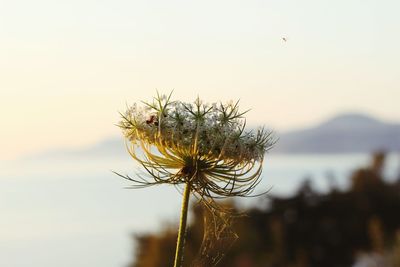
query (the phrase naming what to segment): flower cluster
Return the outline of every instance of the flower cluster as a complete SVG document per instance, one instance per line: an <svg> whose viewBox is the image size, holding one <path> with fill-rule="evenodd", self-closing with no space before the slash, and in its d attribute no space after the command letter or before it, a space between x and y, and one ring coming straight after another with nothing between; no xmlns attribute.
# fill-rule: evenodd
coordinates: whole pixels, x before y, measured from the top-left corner
<svg viewBox="0 0 400 267"><path fill-rule="evenodd" d="M202 102L198 99L193 103L185 103L178 101L170 101L169 97L164 95L155 99L153 103L145 103L145 107L139 107L135 104L128 108L119 125L123 130L125 135L132 143L143 142L149 144L153 144L161 142L168 147L172 149L177 147L189 150L196 144L198 156L203 156L233 160L237 162L256 160L262 160L264 154L272 145L270 132L260 129L256 132L244 132L245 121L238 109L238 102L234 103L230 102L226 104L219 103L207 104Z"/></svg>
<svg viewBox="0 0 400 267"><path fill-rule="evenodd" d="M238 102L207 104L198 99L193 103L187 103L171 100L171 95L167 96L158 96L150 103L143 103L142 108L135 104L128 108L125 114L121 114L122 120L119 124L123 131L124 135L129 141L131 155L144 166L147 172L154 178L155 182L145 184L166 183L178 184L190 182L194 191L202 195L210 196L215 195L223 196L242 195L251 191L256 184L261 173L261 165L265 152L271 148L274 142L271 132L267 131L262 128L256 131L245 131L245 120L243 116L246 112L239 112ZM141 148L144 153L140 157L136 149ZM259 167L254 171L253 167L258 163ZM175 168L175 172L170 170Z"/></svg>

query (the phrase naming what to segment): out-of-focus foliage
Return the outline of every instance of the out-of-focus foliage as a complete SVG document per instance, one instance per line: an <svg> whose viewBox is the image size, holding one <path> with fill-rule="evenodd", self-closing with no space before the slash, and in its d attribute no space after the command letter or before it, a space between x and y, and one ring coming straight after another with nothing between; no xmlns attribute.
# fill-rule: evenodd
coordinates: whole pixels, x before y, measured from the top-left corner
<svg viewBox="0 0 400 267"><path fill-rule="evenodd" d="M239 237L217 266L226 267L301 267L310 266L314 267L365 266L375 266L366 264L362 262L376 262L377 266L400 266L400 180L394 183L386 183L382 176L382 168L385 158L383 153L377 153L374 157L370 167L356 170L351 177L351 188L344 193L333 188L326 194L321 194L313 191L309 183L305 182L295 196L287 198L269 197L265 210L254 209L246 211L246 216L238 217L232 226ZM153 235L144 235L136 237L137 247L135 256L136 260L130 267L167 267L172 265L176 239L176 232L166 229L164 233ZM195 261L202 239L203 211L200 207L194 210L194 220L188 231L187 241L185 250L186 266L196 266Z"/></svg>

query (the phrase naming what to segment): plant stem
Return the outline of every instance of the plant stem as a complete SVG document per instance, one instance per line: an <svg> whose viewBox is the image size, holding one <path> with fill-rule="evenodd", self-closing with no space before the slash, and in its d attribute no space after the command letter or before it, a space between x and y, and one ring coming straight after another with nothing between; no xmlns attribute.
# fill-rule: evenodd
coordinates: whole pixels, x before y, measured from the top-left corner
<svg viewBox="0 0 400 267"><path fill-rule="evenodd" d="M175 258L174 267L182 267L183 261L183 254L185 241L186 233L187 216L188 212L188 208L190 193L190 183L188 182L185 187L183 197L182 208L181 212L180 223L177 241L176 251Z"/></svg>

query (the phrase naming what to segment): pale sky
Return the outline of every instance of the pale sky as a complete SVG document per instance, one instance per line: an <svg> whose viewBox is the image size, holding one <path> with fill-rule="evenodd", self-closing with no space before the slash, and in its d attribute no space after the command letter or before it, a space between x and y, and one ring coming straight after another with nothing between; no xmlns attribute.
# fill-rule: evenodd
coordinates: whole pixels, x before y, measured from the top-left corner
<svg viewBox="0 0 400 267"><path fill-rule="evenodd" d="M118 130L113 124L118 121L118 111L123 111L126 104L151 99L156 90L167 93L174 89L174 99L191 100L198 96L208 101L241 99L241 109L252 109L247 118L251 125L264 124L278 130L285 130L314 124L338 113L353 111L365 112L389 121L400 121L400 15L400 2L396 0L329 0L223 1L213 0L191 1L75 0L65 1L35 0L0 0L0 120L1 124L0 159L10 159L30 153L61 147L81 147L118 134Z"/></svg>

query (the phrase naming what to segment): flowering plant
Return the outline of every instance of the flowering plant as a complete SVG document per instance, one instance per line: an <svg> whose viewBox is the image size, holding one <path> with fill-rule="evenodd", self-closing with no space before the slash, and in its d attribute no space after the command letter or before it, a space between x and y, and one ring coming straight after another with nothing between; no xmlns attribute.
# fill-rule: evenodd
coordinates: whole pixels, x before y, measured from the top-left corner
<svg viewBox="0 0 400 267"><path fill-rule="evenodd" d="M133 185L139 187L161 184L185 185L181 219L174 267L181 266L185 234L188 203L190 192L206 203L211 203L216 198L235 196L245 196L251 193L260 180L264 155L275 143L271 133L263 128L256 131L245 131L245 120L242 116L247 112L239 112L238 102L206 104L202 102L198 97L194 103L186 103L179 101L172 101L170 96L157 95L151 103L146 103L141 107L135 104L128 108L119 124L127 140L130 155L141 164L149 177L139 175L137 179L127 176L122 176L136 183Z"/></svg>

